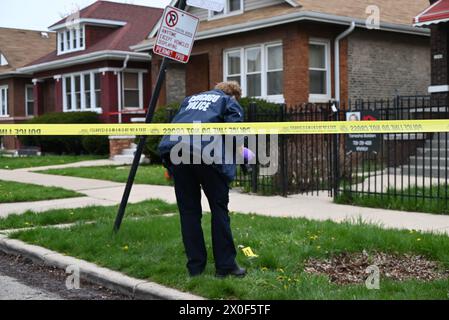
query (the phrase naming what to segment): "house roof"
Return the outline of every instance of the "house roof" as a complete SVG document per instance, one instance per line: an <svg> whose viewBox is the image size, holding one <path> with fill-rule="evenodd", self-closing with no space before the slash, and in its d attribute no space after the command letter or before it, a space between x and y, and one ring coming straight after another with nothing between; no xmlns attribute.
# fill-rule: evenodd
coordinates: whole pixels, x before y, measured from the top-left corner
<svg viewBox="0 0 449 320"><path fill-rule="evenodd" d="M122 22L127 23L122 27L114 26L115 30L96 43L87 47L85 50L58 56L55 43L52 52L30 63L28 66L33 66L70 59L75 62L75 57L87 55L91 55L97 52L133 52L129 47L139 42L146 37L162 14L163 9L157 8L105 1L98 1L93 4L83 9L79 13L79 17L80 21L104 20ZM69 17L53 24L50 28L64 23L68 19L72 19Z"/></svg>
<svg viewBox="0 0 449 320"><path fill-rule="evenodd" d="M12 72L16 69L21 67L46 54L47 54L53 50L55 45L55 34L50 32L44 32L44 34L40 31L5 28L0 28L0 53L3 54L8 62L8 66L0 66L0 74Z"/></svg>
<svg viewBox="0 0 449 320"><path fill-rule="evenodd" d="M449 21L449 0L439 0L415 17L414 22L414 26L423 26L445 22Z"/></svg>
<svg viewBox="0 0 449 320"><path fill-rule="evenodd" d="M342 24L347 24L355 20L358 27L365 27L365 22L369 15L367 11L368 6L375 5L379 7L380 13L381 28L392 31L396 31L420 34L428 34L412 26L411 22L414 16L423 10L428 6L428 0L397 0L393 1L389 0L295 0L300 6L294 6L290 1L275 5L252 10L240 15L231 16L227 18L216 19L207 21L202 21L199 28L197 40L234 33L258 29L272 25L288 23L303 20L311 20ZM133 47L136 50L143 51L151 48L154 40L150 38Z"/></svg>

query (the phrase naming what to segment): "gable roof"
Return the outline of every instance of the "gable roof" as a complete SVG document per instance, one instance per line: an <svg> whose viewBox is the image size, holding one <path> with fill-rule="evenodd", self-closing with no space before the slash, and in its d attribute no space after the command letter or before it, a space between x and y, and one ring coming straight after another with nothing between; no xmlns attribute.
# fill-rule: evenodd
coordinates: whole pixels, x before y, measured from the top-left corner
<svg viewBox="0 0 449 320"><path fill-rule="evenodd" d="M8 61L8 65L4 66L0 66L0 74L14 71L16 69L28 64L29 63L43 55L47 54L53 50L55 45L55 34L50 32L44 32L48 37L43 36L41 31L26 30L7 28L0 28L0 53L4 55L5 59Z"/></svg>
<svg viewBox="0 0 449 320"><path fill-rule="evenodd" d="M98 52L123 52L124 54L131 52L130 46L140 42L145 38L158 20L162 14L163 10L158 8L105 1L98 1L93 4L83 9L79 13L80 22L85 21L90 24L88 21L99 21L122 22L121 27L117 23L112 32L94 44L89 46L84 50L57 56L56 44L54 44L52 52L30 63L24 70L36 69L28 67L55 62L69 60L74 61L74 58L94 54ZM50 27L54 27L65 23L67 18L57 22Z"/></svg>
<svg viewBox="0 0 449 320"><path fill-rule="evenodd" d="M366 28L365 22L369 15L367 11L368 6L375 5L379 7L380 11L381 29L391 31L428 35L428 31L413 27L411 22L416 15L428 6L428 0L311 0L295 0L298 6L292 6L291 1L248 11L243 14L201 22L198 31L197 40L254 30L276 25L284 24L304 20L318 21L337 24L348 24L355 20L357 27ZM151 50L154 39L150 38L133 47L137 51Z"/></svg>

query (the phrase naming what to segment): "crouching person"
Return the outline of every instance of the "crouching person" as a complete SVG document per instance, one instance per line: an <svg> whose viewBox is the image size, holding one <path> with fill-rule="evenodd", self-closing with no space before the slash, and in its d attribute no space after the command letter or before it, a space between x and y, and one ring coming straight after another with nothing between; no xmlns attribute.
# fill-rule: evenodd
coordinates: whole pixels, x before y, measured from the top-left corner
<svg viewBox="0 0 449 320"><path fill-rule="evenodd" d="M236 261L237 254L232 234L228 209L230 184L235 179L236 173L236 165L225 162L226 150L221 154L223 162L210 164L202 158L201 150L194 150L193 135L188 138L190 152L187 163L173 164L170 158L171 150L180 142L169 136L164 136L158 148L165 165L174 177L175 190L181 221L182 236L187 258L187 268L191 276L198 276L204 272L207 262L207 252L201 223L202 219L201 190L203 190L208 200L212 215L212 243L217 277L224 277L231 276L242 277L246 276L246 270L239 267ZM233 123L243 121L243 110L238 101L241 97L241 88L237 82L225 82L217 85L214 90L205 92L186 98L183 102L178 113L174 118L173 123L218 123L222 122Z"/></svg>

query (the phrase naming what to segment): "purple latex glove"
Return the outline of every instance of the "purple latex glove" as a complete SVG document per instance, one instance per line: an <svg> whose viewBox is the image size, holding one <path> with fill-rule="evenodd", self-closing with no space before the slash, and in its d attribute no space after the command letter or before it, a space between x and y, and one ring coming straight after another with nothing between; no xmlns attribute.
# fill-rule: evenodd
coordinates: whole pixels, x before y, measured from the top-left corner
<svg viewBox="0 0 449 320"><path fill-rule="evenodd" d="M251 162L254 159L256 155L249 149L247 148L243 148L243 156L244 160L249 161L247 162Z"/></svg>

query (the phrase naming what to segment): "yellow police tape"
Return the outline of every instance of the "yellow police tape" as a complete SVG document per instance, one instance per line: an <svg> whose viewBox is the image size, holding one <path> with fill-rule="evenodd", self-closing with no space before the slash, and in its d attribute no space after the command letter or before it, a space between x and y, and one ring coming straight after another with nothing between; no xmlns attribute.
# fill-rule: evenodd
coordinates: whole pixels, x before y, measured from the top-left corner
<svg viewBox="0 0 449 320"><path fill-rule="evenodd" d="M395 121L371 121L349 122L344 121L308 122L281 122L259 123L208 123L201 124L197 123L189 124L0 124L0 136L60 136L75 135L108 136L112 135L121 136L137 135L148 136L175 135L213 135L217 134L232 135L277 134L353 134L386 133L416 133L449 132L449 119L443 120L417 120Z"/></svg>

